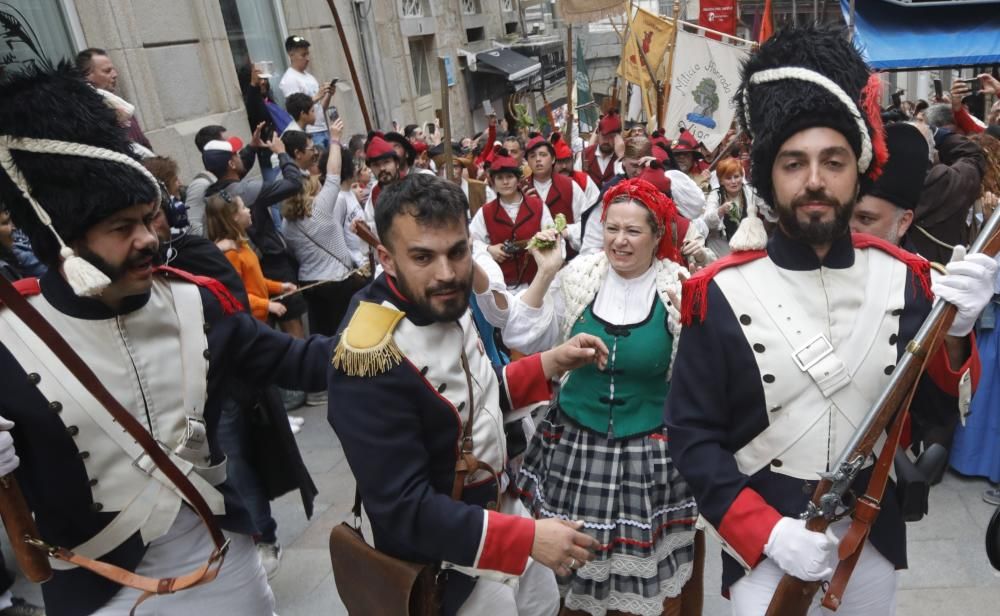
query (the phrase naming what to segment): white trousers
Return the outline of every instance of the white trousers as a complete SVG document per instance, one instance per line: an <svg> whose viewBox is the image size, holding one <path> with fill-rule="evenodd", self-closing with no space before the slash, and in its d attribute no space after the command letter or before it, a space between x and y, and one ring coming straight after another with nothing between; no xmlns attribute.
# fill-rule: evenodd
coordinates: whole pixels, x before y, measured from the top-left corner
<svg viewBox="0 0 1000 616"><path fill-rule="evenodd" d="M866 541L857 565L846 587L840 608L835 613L820 606L824 594L822 590L817 593L807 616L895 616L897 576L894 566L875 549L870 542ZM747 575L730 587L730 597L734 616L764 616L776 588L784 573L771 559L765 559ZM839 538L846 532L847 524L835 524L832 529Z"/></svg>
<svg viewBox="0 0 1000 616"><path fill-rule="evenodd" d="M218 577L212 582L173 594L148 598L136 611L137 616L193 616L199 614L230 614L244 616L272 616L275 606L274 599L252 538L246 535L226 533L232 542ZM177 518L167 534L151 543L136 570L140 574L155 578L175 576L190 572L205 561L213 548L209 534L196 514L186 506L182 506ZM126 616L141 593L136 589L123 588L104 606L93 614L97 616Z"/></svg>
<svg viewBox="0 0 1000 616"><path fill-rule="evenodd" d="M529 558L525 572L513 583L504 583L481 577L477 582L472 592L458 612L458 616L481 616L487 614L491 616L555 616L559 610L559 593L554 571ZM501 512L528 517L528 511L516 497L505 493Z"/></svg>

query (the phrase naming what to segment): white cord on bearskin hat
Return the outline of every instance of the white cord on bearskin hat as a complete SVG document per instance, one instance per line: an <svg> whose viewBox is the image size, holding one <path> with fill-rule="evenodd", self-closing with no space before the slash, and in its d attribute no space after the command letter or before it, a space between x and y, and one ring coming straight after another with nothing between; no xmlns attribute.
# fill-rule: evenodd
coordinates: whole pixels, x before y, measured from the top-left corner
<svg viewBox="0 0 1000 616"><path fill-rule="evenodd" d="M857 105L840 86L827 77L815 71L801 67L782 67L758 71L749 78L749 85L757 85L782 80L796 80L809 82L818 85L831 93L844 105L856 123L861 143L861 151L857 161L858 172L862 175L868 171L873 159L873 146L865 120ZM730 240L730 248L734 251L744 251L759 250L766 247L768 233L758 215L758 211L753 199L749 199L745 217ZM750 87L745 87L743 94L745 117L747 130L753 136L750 118Z"/></svg>
<svg viewBox="0 0 1000 616"><path fill-rule="evenodd" d="M56 230L48 213L32 195L29 184L15 163L11 154L12 150L43 154L51 154L84 157L114 162L128 166L142 173L152 184L159 200L159 186L154 176L141 164L125 154L90 145L49 139L23 138L0 135L0 165L31 206L40 222L50 230L60 245L60 254L63 259L63 270L68 283L77 295L86 297L98 295L112 282L107 276L87 260L78 256L64 241Z"/></svg>

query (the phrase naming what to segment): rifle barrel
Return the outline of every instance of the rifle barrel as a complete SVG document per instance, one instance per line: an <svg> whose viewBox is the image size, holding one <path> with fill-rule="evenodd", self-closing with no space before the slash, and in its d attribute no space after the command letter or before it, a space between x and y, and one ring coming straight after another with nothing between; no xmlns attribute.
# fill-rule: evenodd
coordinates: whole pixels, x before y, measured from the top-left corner
<svg viewBox="0 0 1000 616"><path fill-rule="evenodd" d="M933 348L927 348L926 344L931 333L937 330L943 317L953 318L955 312L945 315L951 305L941 299L935 299L930 312L926 318L895 369L889 383L882 391L845 447L833 468L840 469L856 455L856 451L883 408L899 385L907 376L915 361L922 361L923 357L917 357L914 352L923 354L934 352ZM994 215L990 219L969 250L969 254L981 252L1000 229L1000 216Z"/></svg>

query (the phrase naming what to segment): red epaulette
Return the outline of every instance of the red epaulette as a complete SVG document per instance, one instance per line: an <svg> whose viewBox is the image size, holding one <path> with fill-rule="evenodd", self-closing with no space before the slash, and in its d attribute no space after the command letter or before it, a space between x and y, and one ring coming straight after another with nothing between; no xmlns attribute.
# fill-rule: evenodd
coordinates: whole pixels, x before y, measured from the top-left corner
<svg viewBox="0 0 1000 616"><path fill-rule="evenodd" d="M734 252L725 257L714 262L696 273L683 283L682 290L682 302L681 319L682 325L691 325L697 317L698 322L704 319L707 309L707 287L716 274L725 269L750 262L766 256L766 250L761 250Z"/></svg>
<svg viewBox="0 0 1000 616"><path fill-rule="evenodd" d="M241 302L219 281L209 277L196 275L183 270L167 266L160 266L156 268L156 272L195 284L210 291L220 303L224 314L228 316L242 312L244 308Z"/></svg>
<svg viewBox="0 0 1000 616"><path fill-rule="evenodd" d="M39 280L37 277L31 277L27 278L23 278L11 283L22 297L29 297L39 295L41 291ZM4 305L2 301L0 301L0 306Z"/></svg>
<svg viewBox="0 0 1000 616"><path fill-rule="evenodd" d="M933 299L930 276L931 264L927 259L920 255L909 251L875 236L863 233L852 233L852 243L856 249L876 248L903 262L908 268L917 280L927 299Z"/></svg>

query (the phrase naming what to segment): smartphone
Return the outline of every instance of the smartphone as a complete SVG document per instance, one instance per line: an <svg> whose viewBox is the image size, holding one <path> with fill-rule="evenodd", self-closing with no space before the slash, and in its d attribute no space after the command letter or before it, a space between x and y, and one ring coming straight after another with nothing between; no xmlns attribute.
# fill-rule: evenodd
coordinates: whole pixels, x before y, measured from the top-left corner
<svg viewBox="0 0 1000 616"><path fill-rule="evenodd" d="M976 78L966 79L961 80L969 85L971 91L970 94L973 95L979 94L982 88L982 84L979 78L977 76Z"/></svg>
<svg viewBox="0 0 1000 616"><path fill-rule="evenodd" d="M494 109L490 100L484 100L482 103L484 114L488 117L495 114Z"/></svg>
<svg viewBox="0 0 1000 616"><path fill-rule="evenodd" d="M339 112L336 106L332 105L328 109L327 113L328 117L328 121L331 123L335 122L339 117Z"/></svg>
<svg viewBox="0 0 1000 616"><path fill-rule="evenodd" d="M427 122L426 125L425 132L432 135L435 134L436 130L436 124L432 122Z"/></svg>
<svg viewBox="0 0 1000 616"><path fill-rule="evenodd" d="M936 99L940 99L943 98L943 90L942 81L939 79L933 79L935 95Z"/></svg>
<svg viewBox="0 0 1000 616"><path fill-rule="evenodd" d="M269 121L261 130L260 136L262 141L267 142L271 141L274 136L274 127Z"/></svg>

